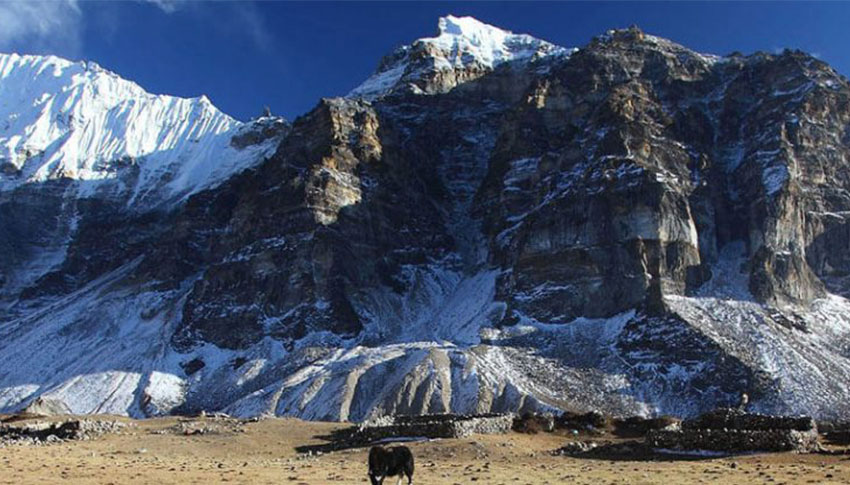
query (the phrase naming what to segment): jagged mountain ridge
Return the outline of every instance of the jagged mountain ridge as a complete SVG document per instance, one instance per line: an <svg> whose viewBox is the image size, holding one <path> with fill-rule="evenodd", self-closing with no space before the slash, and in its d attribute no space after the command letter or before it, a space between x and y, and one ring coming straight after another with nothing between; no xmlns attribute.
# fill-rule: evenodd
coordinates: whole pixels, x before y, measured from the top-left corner
<svg viewBox="0 0 850 485"><path fill-rule="evenodd" d="M270 156L288 126L284 120L268 117L242 123L218 111L205 96L191 99L154 95L91 62L72 62L52 56L0 54L0 209L4 227L0 231L0 245L6 254L0 264L0 286L7 285L4 297L29 288L56 265L61 264L76 227L82 220L114 214L118 220L135 214L167 209L199 191L211 187Z"/></svg>
<svg viewBox="0 0 850 485"><path fill-rule="evenodd" d="M231 144L231 138L256 127L237 121L216 109L205 96L189 99L150 94L134 83L127 81L91 62L72 62L52 56L1 54L0 59L0 117L3 121L0 149L1 190L7 191L25 184L64 179L81 181L82 198L99 189L127 192L128 204L142 204L148 197L158 204L189 195L229 177L262 157L257 150L241 150ZM212 163L213 156L221 159L220 163ZM258 147L269 152L270 146Z"/></svg>
<svg viewBox="0 0 850 485"><path fill-rule="evenodd" d="M0 333L9 344L0 349L0 409L13 411L39 396L65 402L74 412L115 412L140 416L204 409L243 414L273 413L315 419L362 419L381 413L463 412L598 408L615 413L692 413L733 402L746 390L759 411L845 415L849 324L844 279L846 260L848 82L825 64L802 53L707 56L633 29L606 33L579 50L567 50L521 35L526 55L499 57L512 35L469 19L445 18L436 37L419 41L386 58L376 74L404 70L392 83L369 81L345 98L324 100L285 130L274 154L163 211L131 211L96 196L79 200L92 212L63 235L66 247L51 269L20 291L3 287L7 309ZM460 57L447 56L446 45L466 49Z"/></svg>

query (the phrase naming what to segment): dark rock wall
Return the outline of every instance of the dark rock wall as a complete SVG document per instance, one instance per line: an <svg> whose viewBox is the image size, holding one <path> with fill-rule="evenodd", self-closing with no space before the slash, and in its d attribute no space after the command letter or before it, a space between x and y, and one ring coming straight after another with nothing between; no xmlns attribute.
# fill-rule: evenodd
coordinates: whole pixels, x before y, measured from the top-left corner
<svg viewBox="0 0 850 485"><path fill-rule="evenodd" d="M798 52L711 60L663 40L620 33L590 43L532 87L526 100L509 116L494 154L490 175L478 196L488 209L485 218L495 262L514 271L501 282L500 295L519 311L542 321L565 320L581 315L609 316L644 303L651 310L662 310L660 294L693 294L708 277L721 247L737 239L747 243L751 291L757 300L772 304L804 304L823 294L822 279L844 275L847 238L842 211L846 211L847 145L839 139L846 130L848 94L846 82L825 64ZM824 247L836 249L836 256L825 256Z"/></svg>

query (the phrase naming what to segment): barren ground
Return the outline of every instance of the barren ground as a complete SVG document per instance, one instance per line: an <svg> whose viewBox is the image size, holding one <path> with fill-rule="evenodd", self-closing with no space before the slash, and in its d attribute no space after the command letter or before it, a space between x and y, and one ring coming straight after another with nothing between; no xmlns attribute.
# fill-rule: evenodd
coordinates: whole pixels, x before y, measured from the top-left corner
<svg viewBox="0 0 850 485"><path fill-rule="evenodd" d="M318 437L344 426L336 423L315 423L289 419L271 419L246 424L242 427L220 426L211 419L204 420L215 431L200 435L185 435L179 432L181 420L174 418L134 421L109 417L133 424L124 432L90 441L67 442L42 446L10 446L0 449L0 483L16 484L39 483L121 484L136 483L169 484L211 483L302 484L366 484L366 449L352 449L311 456L300 455L294 447L327 443ZM580 458L549 455L569 440L566 436L546 433L533 435L513 433L506 435L476 436L464 439L408 443L416 458L415 484L624 484L767 483L774 484L787 483L850 484L850 457L842 456L783 454L765 454L718 458L680 458L658 455L627 458ZM188 425L205 426L199 420Z"/></svg>

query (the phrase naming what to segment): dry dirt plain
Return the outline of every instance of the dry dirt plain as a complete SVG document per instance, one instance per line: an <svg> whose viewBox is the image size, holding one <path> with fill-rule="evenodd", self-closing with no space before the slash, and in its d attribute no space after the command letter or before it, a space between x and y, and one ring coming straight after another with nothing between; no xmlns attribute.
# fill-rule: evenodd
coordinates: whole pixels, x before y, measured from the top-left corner
<svg viewBox="0 0 850 485"><path fill-rule="evenodd" d="M318 437L340 428L341 424L305 422L291 419L269 419L238 426L223 426L211 418L189 422L175 418L140 421L121 420L131 424L121 434L107 435L91 441L67 442L42 446L9 446L0 448L0 484L204 484L227 483L265 484L366 484L366 449L351 449L308 456L298 453L295 447L327 443ZM476 436L464 439L408 443L416 458L415 484L661 484L666 485L716 483L730 484L785 483L850 484L850 458L843 456L782 454L766 454L719 458L676 459L668 456L585 458L553 456L549 453L568 440L565 436L547 433L534 435L513 433L505 435ZM191 429L208 426L213 432L191 435L182 434L188 425Z"/></svg>

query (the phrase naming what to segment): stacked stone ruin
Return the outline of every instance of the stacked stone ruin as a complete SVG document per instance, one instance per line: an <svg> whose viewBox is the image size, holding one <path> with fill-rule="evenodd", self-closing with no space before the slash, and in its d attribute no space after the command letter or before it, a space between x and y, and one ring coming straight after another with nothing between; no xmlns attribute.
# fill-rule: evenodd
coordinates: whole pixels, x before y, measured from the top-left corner
<svg viewBox="0 0 850 485"><path fill-rule="evenodd" d="M84 419L75 419L59 422L35 421L16 424L8 424L0 426L0 446L10 444L34 444L47 443L70 440L87 440L105 434L118 432L127 425L120 422Z"/></svg>
<svg viewBox="0 0 850 485"><path fill-rule="evenodd" d="M461 438L476 434L497 434L510 432L515 417L511 414L456 415L452 414L440 414L438 415L404 416L386 417L367 422L359 426L358 433L362 439L372 441L389 438L405 437L412 438L418 437L431 438Z"/></svg>
<svg viewBox="0 0 850 485"><path fill-rule="evenodd" d="M790 451L801 452L813 452L819 449L818 433L815 421L809 417L794 417L753 414L731 409L720 409L691 420L683 421L678 429L650 430L647 435L647 444L653 448L681 451L696 451L700 450L727 453L735 453L759 451L772 452Z"/></svg>
<svg viewBox="0 0 850 485"><path fill-rule="evenodd" d="M850 420L839 420L835 421L828 421L818 422L818 429L820 434L823 435L826 441L831 444L837 444L846 446L850 444Z"/></svg>

